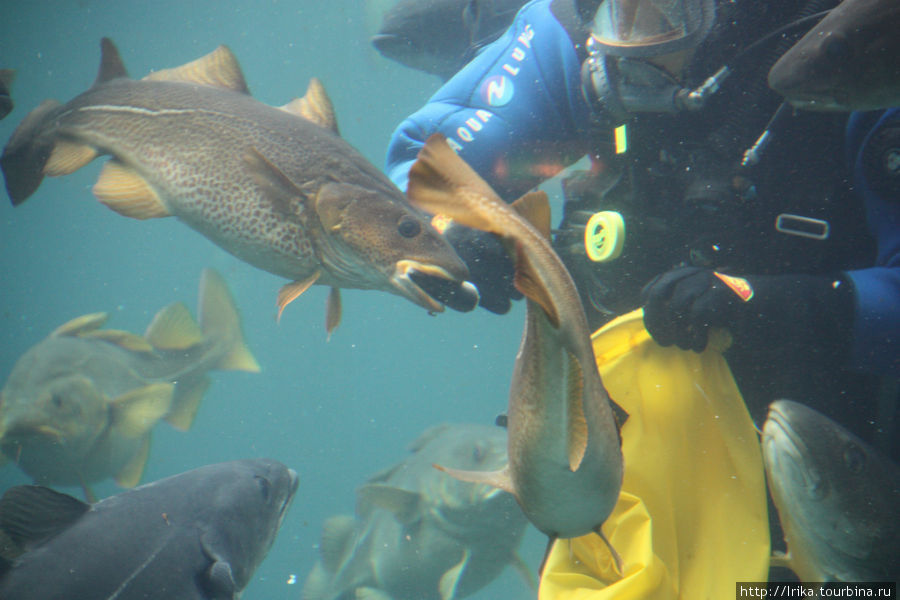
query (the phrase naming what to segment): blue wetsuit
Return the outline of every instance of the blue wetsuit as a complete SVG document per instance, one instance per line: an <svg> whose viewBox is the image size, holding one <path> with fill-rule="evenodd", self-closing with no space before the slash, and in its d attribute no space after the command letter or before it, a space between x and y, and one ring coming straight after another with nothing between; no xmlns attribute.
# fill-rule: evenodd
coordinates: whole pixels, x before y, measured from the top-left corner
<svg viewBox="0 0 900 600"><path fill-rule="evenodd" d="M506 34L483 50L431 98L426 105L401 123L394 133L387 153L387 174L402 189L406 188L408 171L429 134L442 132L457 152L506 199L511 201L547 177L543 171L532 172L521 166L538 164L547 156L567 156L573 161L590 151L599 136L610 134L592 127L591 111L581 91L581 64L585 56L580 33L572 34L573 27L561 25L556 5L549 0L534 0L521 9ZM900 374L900 198L895 186L892 196L882 188L870 187L860 161L869 142L879 129L898 122L897 110L892 110L873 126L871 117L863 124L869 127L851 126L850 145L856 144L854 172L856 191L865 198L871 231L877 236L878 256L875 267L846 272L856 289L849 365L869 372ZM686 122L693 115L678 116Z"/></svg>

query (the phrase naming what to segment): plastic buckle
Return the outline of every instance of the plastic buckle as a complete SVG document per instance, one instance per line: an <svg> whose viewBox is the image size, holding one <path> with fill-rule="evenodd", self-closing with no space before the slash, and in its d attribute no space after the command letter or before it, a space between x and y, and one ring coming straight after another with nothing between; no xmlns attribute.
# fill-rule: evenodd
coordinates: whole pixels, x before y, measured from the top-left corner
<svg viewBox="0 0 900 600"><path fill-rule="evenodd" d="M775 224L775 229L784 234L817 240L827 240L830 234L830 224L824 220L787 213L781 213L776 217Z"/></svg>

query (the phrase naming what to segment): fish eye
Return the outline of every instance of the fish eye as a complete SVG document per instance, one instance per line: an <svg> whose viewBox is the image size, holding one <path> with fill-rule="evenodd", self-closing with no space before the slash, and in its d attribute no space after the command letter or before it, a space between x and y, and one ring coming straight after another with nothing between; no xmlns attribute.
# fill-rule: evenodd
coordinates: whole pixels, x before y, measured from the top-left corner
<svg viewBox="0 0 900 600"><path fill-rule="evenodd" d="M257 475L256 478L257 482L260 488L260 492L263 498L263 500L267 502L269 500L271 493L270 487L270 482L266 479Z"/></svg>
<svg viewBox="0 0 900 600"><path fill-rule="evenodd" d="M851 472L857 474L862 472L866 463L866 457L862 450L858 447L854 445L851 445L844 450L843 459L846 466Z"/></svg>
<svg viewBox="0 0 900 600"><path fill-rule="evenodd" d="M416 236L420 233L421 229L420 223L415 219L407 215L403 215L400 219L397 226L398 233L405 238L412 238Z"/></svg>

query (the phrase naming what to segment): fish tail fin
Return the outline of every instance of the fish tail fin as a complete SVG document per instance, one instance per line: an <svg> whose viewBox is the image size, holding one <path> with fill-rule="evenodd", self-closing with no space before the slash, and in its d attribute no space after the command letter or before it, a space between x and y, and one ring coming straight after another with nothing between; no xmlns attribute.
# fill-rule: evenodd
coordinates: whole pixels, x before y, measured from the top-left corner
<svg viewBox="0 0 900 600"><path fill-rule="evenodd" d="M411 203L428 212L447 216L460 224L480 230L502 235L507 233L500 224L491 219L488 211L478 209L483 203L505 205L503 201L479 175L461 158L452 149L441 134L434 134L429 137L410 170L407 195Z"/></svg>
<svg viewBox="0 0 900 600"><path fill-rule="evenodd" d="M7 191L14 206L21 204L37 190L46 173L45 168L51 156L55 143L55 131L52 122L61 105L57 100L46 100L28 114L14 132L3 151L0 161L5 178Z"/></svg>
<svg viewBox="0 0 900 600"><path fill-rule="evenodd" d="M230 292L220 274L211 269L205 269L202 274L200 288L200 324L204 337L213 337L222 339L231 345L217 367L226 370L240 370L252 372L260 372L260 366L245 343L238 311Z"/></svg>

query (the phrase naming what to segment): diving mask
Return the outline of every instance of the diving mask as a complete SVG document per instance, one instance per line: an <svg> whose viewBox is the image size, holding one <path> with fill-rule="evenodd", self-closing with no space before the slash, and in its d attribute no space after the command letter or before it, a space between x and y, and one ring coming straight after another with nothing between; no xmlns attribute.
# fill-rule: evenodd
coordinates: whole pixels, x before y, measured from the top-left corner
<svg viewBox="0 0 900 600"><path fill-rule="evenodd" d="M709 32L715 20L715 0L603 0L597 10L592 25L591 39L604 47L605 52L616 56L639 57L660 56L697 46Z"/></svg>

